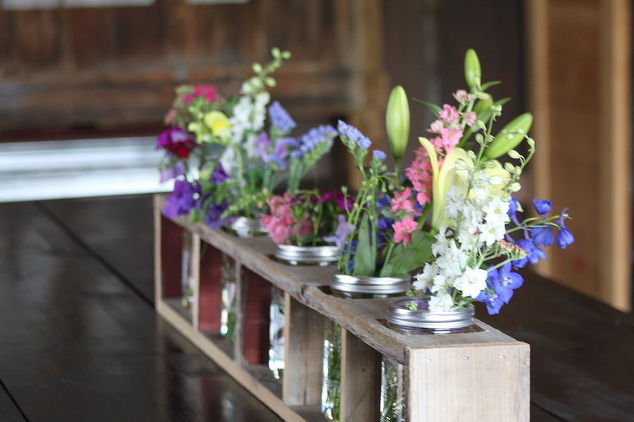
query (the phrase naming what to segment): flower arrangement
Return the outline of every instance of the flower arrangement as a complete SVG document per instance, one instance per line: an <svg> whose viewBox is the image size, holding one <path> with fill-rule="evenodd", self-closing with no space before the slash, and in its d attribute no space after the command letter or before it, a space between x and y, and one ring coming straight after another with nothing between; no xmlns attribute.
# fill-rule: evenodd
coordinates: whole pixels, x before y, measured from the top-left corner
<svg viewBox="0 0 634 422"><path fill-rule="evenodd" d="M294 195L288 192L281 196L273 196L267 200L271 214L262 215L262 222L272 240L278 244L289 244L299 246L322 246L329 243L342 244L342 233L337 231L340 222L345 219L344 212L351 207L350 198L346 198L340 191L329 191L321 194L316 190L302 191Z"/></svg>
<svg viewBox="0 0 634 422"><path fill-rule="evenodd" d="M494 101L487 89L499 82L481 83L480 63L474 50L468 50L465 59L465 78L469 89L454 92L456 105L445 104L441 107L418 100L428 106L437 118L428 130L433 136L429 139L422 137L412 162L401 176L399 166L409 133L409 111L404 89L397 87L391 95L387 112L388 135L397 166L389 172L383 162L386 153L374 150L368 167L363 164L372 142L355 128L343 122L339 124L340 138L353 156L363 179L351 211L347 213L346 222L354 227L346 236L338 270L344 274L387 277L403 276L418 269L407 306L411 310L428 310L432 312L461 311L476 301L485 302L489 313L496 314L522 284L522 276L512 270L523 267L528 263L535 264L546 257L542 247L554 244L565 249L575 238L566 227L567 210L551 216L551 201L534 199L533 203L537 216L520 220L520 204L512 195L521 189L520 177L535 152L535 141L527 135L532 122L530 113L519 115L494 135L493 127L508 99ZM523 143L527 146L524 155L515 149Z"/></svg>
<svg viewBox="0 0 634 422"><path fill-rule="evenodd" d="M271 62L264 66L258 63L253 64L254 75L243 82L239 93L226 98L220 95L215 87L208 85L178 87L176 99L165 121L173 126L160 135L156 146L166 152L162 166L162 181L175 179L174 189L163 212L170 217L189 213L192 223L203 221L212 228L219 228L225 221L238 217L257 218L268 209L268 199L277 185L287 178L290 192L297 191L302 178L332 146L336 131L330 126L320 126L297 138L289 136L297 124L278 101L270 102L270 95L267 89L277 84L272 75L290 56L289 52L273 48Z"/></svg>

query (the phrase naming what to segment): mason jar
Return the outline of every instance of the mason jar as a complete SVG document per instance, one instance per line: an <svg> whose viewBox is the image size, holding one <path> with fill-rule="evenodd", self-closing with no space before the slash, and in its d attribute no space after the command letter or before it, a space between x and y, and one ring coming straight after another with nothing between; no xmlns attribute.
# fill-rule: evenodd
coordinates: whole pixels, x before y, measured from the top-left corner
<svg viewBox="0 0 634 422"><path fill-rule="evenodd" d="M282 372L284 368L284 327L285 323L284 306L284 292L275 286L271 286L271 302L269 310L270 321L269 330L269 358L268 365L273 374L276 379L281 379Z"/></svg>
<svg viewBox="0 0 634 422"><path fill-rule="evenodd" d="M237 314L236 294L237 290L235 261L227 255L223 253L222 258L221 281L221 304L220 327L220 334L224 336L229 341L233 342L234 338Z"/></svg>
<svg viewBox="0 0 634 422"><path fill-rule="evenodd" d="M322 393L321 402L321 410L328 421L339 421L340 413L340 392L341 370L341 327L333 321L327 320L324 334L323 367Z"/></svg>

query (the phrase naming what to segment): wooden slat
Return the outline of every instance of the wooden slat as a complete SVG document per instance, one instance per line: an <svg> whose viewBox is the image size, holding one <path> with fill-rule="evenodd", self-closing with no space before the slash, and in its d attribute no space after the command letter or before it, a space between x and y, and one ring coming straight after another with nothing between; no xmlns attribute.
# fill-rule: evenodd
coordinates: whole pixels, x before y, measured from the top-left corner
<svg viewBox="0 0 634 422"><path fill-rule="evenodd" d="M341 398L340 422L373 421L379 420L380 414L381 370L380 372L381 355L375 350L346 330L342 328L341 333L342 360L341 365L340 394Z"/></svg>
<svg viewBox="0 0 634 422"><path fill-rule="evenodd" d="M322 369L323 361L324 324L325 318L319 313L300 303L288 294L285 294L284 311L285 315L284 338L284 360L283 389L284 402L291 406L302 406L319 405L321 401L321 393L323 373Z"/></svg>
<svg viewBox="0 0 634 422"><path fill-rule="evenodd" d="M601 104L601 132L607 142L603 142L601 157L601 179L600 204L597 223L601 225L599 254L601 265L601 279L610 281L599 286L600 297L617 308L623 310L631 310L631 252L632 248L631 233L631 167L631 107L630 64L631 50L630 35L631 13L629 0L602 0L600 17L601 33L600 79L601 87L599 100Z"/></svg>
<svg viewBox="0 0 634 422"><path fill-rule="evenodd" d="M454 422L469 421L505 422L510 421L529 422L529 394L530 376L529 348L526 344L521 347L505 345L487 345L483 347L472 347L433 348L412 350L409 363L409 381L408 414L411 420L420 421Z"/></svg>
<svg viewBox="0 0 634 422"><path fill-rule="evenodd" d="M549 0L533 0L528 2L530 59L530 90L532 94L532 109L536 114L535 136L538 150L534 169L536 194L551 198L557 212L567 205L573 218L568 224L576 239L576 243L564 251L551 248L548 263L538 268L542 274L555 278L572 287L623 310L630 309L630 251L631 247L630 220L630 106L629 101L630 13L628 0ZM583 186L583 189L570 189L571 186Z"/></svg>
<svg viewBox="0 0 634 422"><path fill-rule="evenodd" d="M243 353L245 361L250 365L263 365L268 363L268 357L270 344L269 341L270 309L272 284L268 281L257 274L250 271L244 267L243 276L246 280L246 297L244 301L244 307L239 310L243 313Z"/></svg>
<svg viewBox="0 0 634 422"><path fill-rule="evenodd" d="M223 254L217 249L204 242L201 246L201 251L200 274L198 296L199 305L198 316L198 326L199 330L204 331L218 332L220 329L220 320L222 300L221 296L222 286Z"/></svg>

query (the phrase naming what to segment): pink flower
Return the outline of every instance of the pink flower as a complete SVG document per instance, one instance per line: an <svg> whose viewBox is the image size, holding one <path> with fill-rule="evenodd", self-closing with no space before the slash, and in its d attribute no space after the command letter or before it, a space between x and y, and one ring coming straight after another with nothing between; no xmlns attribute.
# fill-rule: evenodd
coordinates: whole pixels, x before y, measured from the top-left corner
<svg viewBox="0 0 634 422"><path fill-rule="evenodd" d="M291 234L292 236L301 237L309 235L312 233L313 227L312 223L306 218L304 218L292 227Z"/></svg>
<svg viewBox="0 0 634 422"><path fill-rule="evenodd" d="M472 95L467 93L465 90L457 90L453 95L456 100L461 103L465 103L471 100L472 99Z"/></svg>
<svg viewBox="0 0 634 422"><path fill-rule="evenodd" d="M411 239L411 233L417 228L417 224L410 216L404 220L396 222L392 225L394 232L394 241L397 243L403 243L404 246L408 245Z"/></svg>
<svg viewBox="0 0 634 422"><path fill-rule="evenodd" d="M416 152L416 158L406 170L406 174L408 178L417 192L417 200L420 205L424 205L429 201L432 188L432 170L430 161L424 148L423 147L419 147Z"/></svg>
<svg viewBox="0 0 634 422"><path fill-rule="evenodd" d="M463 133L460 129L442 129L440 132L442 140L442 144L447 152L451 150L454 146L458 144L458 143L462 137Z"/></svg>
<svg viewBox="0 0 634 422"><path fill-rule="evenodd" d="M447 104L443 104L443 109L439 113L440 118L444 120L445 122L450 123L458 119L459 115L456 108Z"/></svg>
<svg viewBox="0 0 634 422"><path fill-rule="evenodd" d="M439 132L443 129L444 125L442 120L435 120L431 125L429 131L429 132L434 133L441 133Z"/></svg>
<svg viewBox="0 0 634 422"><path fill-rule="evenodd" d="M212 85L199 85L194 88L192 93L184 95L182 99L183 103L188 104L198 97L202 97L208 101L213 102L219 100L220 98L218 95L217 88Z"/></svg>
<svg viewBox="0 0 634 422"><path fill-rule="evenodd" d="M404 210L411 214L416 210L414 210L412 201L410 199L411 194L411 190L408 186L403 192L396 193L391 201L391 211L396 212L399 210Z"/></svg>
<svg viewBox="0 0 634 422"><path fill-rule="evenodd" d="M468 113L464 113L463 116L465 122L468 126L472 126L475 123L476 119L477 116L475 112L466 112Z"/></svg>

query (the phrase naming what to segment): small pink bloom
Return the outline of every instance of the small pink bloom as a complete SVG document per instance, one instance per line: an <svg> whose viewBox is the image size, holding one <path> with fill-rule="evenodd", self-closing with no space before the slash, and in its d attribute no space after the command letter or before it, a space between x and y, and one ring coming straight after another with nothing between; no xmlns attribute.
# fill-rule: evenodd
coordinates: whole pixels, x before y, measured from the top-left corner
<svg viewBox="0 0 634 422"><path fill-rule="evenodd" d="M313 225L312 224L308 219L305 218L293 226L291 233L292 236L301 237L306 236L311 234L313 229Z"/></svg>
<svg viewBox="0 0 634 422"><path fill-rule="evenodd" d="M417 224L410 216L404 220L396 222L392 225L394 232L394 241L397 243L402 243L406 246L410 242L411 238L411 233L416 230Z"/></svg>
<svg viewBox="0 0 634 422"><path fill-rule="evenodd" d="M444 120L446 123L450 123L458 119L459 115L456 108L447 104L443 104L443 109L439 113L440 118Z"/></svg>
<svg viewBox="0 0 634 422"><path fill-rule="evenodd" d="M465 122L468 126L472 126L475 123L476 119L477 116L475 112L466 112L468 113L464 113L463 116Z"/></svg>
<svg viewBox="0 0 634 422"><path fill-rule="evenodd" d="M411 189L408 187L402 192L395 194L391 201L391 211L396 212L400 210L404 210L409 213L414 212L413 204L410 199L411 193Z"/></svg>
<svg viewBox="0 0 634 422"><path fill-rule="evenodd" d="M472 99L472 95L468 93L464 90L457 90L453 95L456 100L461 103L465 103L471 100Z"/></svg>
<svg viewBox="0 0 634 422"><path fill-rule="evenodd" d="M435 120L431 125L429 131L429 132L434 133L440 133L441 129L443 129L444 125L442 120Z"/></svg>
<svg viewBox="0 0 634 422"><path fill-rule="evenodd" d="M458 144L458 143L462 137L463 133L460 129L443 129L440 131L441 137L441 143L444 148L447 152L451 150L454 146Z"/></svg>

